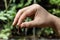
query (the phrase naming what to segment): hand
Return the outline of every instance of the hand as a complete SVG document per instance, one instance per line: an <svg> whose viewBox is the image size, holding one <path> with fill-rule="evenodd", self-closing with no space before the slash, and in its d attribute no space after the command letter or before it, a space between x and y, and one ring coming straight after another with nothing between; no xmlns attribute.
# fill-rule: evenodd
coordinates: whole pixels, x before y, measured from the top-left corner
<svg viewBox="0 0 60 40"><path fill-rule="evenodd" d="M50 26L51 25L53 20L52 15L48 12L41 6L37 4L34 4L32 5L19 10L17 13L13 23L14 26L17 25L21 27L41 27ZM25 19L26 18L29 17L33 18L33 20L29 22L23 22Z"/></svg>

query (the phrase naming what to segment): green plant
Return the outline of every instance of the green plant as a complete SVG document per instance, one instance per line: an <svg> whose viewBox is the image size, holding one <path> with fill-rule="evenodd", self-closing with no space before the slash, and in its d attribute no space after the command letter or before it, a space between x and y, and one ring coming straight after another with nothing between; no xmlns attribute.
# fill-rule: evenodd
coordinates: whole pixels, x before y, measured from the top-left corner
<svg viewBox="0 0 60 40"><path fill-rule="evenodd" d="M7 3L7 0L4 0L4 4L5 4L5 10L0 11L0 19L2 22L4 22L3 25L4 28L2 30L0 30L0 38L3 38L3 39L8 39L9 35L11 35L11 30L13 28L11 25L12 25L12 23L16 14L17 10L16 9L20 9L33 3L32 2L33 0L27 0L27 2L24 1L24 0L20 0L20 2L18 4L15 3L16 0L9 0L9 3ZM50 5L57 5L57 8L54 7L52 9L48 9L49 12L51 12L53 15L56 15L56 16L60 17L60 9L59 9L59 6L60 6L60 0L49 0L50 3ZM47 35L53 34L54 32L53 29L48 27L47 28L38 28L38 30L36 29L37 30L36 33L38 36L44 33L43 32L46 33ZM31 19L28 17L25 21L31 21ZM38 2L41 2L41 0L36 0L38 4ZM6 23L5 25L4 23ZM0 25L2 25L1 23ZM24 30L22 30L23 32ZM17 1L18 1L18 0ZM47 5L48 6L48 5Z"/></svg>
<svg viewBox="0 0 60 40"><path fill-rule="evenodd" d="M50 2L51 4L60 5L60 0L50 0Z"/></svg>

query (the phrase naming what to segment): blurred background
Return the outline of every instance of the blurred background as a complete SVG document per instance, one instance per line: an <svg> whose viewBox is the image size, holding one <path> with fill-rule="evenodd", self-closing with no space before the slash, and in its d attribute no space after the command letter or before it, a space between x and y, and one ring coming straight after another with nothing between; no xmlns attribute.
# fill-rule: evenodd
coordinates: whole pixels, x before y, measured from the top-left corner
<svg viewBox="0 0 60 40"><path fill-rule="evenodd" d="M34 0L0 0L0 40L25 40L30 39L28 40L34 39L38 40L36 39L43 39L41 38L46 39L59 39L59 38L56 34L56 33L53 29L48 27L44 28L35 28L35 30L32 29L34 28L27 28L27 30L24 28L20 29L22 28L17 28L12 26L12 23L17 12L19 10L27 6L34 4ZM54 15L58 17L60 17L60 0L35 0L37 4L41 5L43 7L49 12ZM31 21L32 19L28 17L28 19L27 17L25 21ZM31 37L34 36L36 37ZM36 32L33 32L34 31Z"/></svg>

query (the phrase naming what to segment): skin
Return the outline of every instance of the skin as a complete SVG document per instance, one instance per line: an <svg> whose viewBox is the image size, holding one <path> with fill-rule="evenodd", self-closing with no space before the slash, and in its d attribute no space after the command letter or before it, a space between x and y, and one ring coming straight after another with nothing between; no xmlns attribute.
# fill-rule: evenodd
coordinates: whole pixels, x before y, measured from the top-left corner
<svg viewBox="0 0 60 40"><path fill-rule="evenodd" d="M34 4L32 5L19 10L17 13L13 22L13 26L19 25L17 26L22 27L28 27L26 28L35 27L39 27L40 28L48 26L52 27L57 33L59 36L60 34L60 18L57 17L51 14L41 6L37 4ZM26 18L29 17L33 19L32 21L28 22L23 22L25 19Z"/></svg>

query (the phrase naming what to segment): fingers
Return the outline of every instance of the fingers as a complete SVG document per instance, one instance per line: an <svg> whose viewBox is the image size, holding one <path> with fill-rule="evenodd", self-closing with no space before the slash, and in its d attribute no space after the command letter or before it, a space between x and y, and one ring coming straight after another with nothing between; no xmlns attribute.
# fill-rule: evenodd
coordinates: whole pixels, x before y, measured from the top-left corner
<svg viewBox="0 0 60 40"><path fill-rule="evenodd" d="M28 27L26 28L30 27L29 28L36 26L36 22L35 21L31 21L29 22L25 22L21 24L21 27Z"/></svg>
<svg viewBox="0 0 60 40"><path fill-rule="evenodd" d="M28 11L27 9L21 16L18 21L17 25L20 26L21 24L24 20L26 18L29 16L31 16L33 14L35 13L33 12L37 11L32 8L32 10L30 7Z"/></svg>
<svg viewBox="0 0 60 40"><path fill-rule="evenodd" d="M24 11L27 10L28 7L24 8L18 11L14 19L14 21L12 25L14 25L12 26L16 25L19 19L19 18Z"/></svg>
<svg viewBox="0 0 60 40"><path fill-rule="evenodd" d="M18 21L17 25L19 26L27 16L26 16L25 12L24 14L22 14Z"/></svg>
<svg viewBox="0 0 60 40"><path fill-rule="evenodd" d="M18 11L14 20L13 25L12 23L13 26L17 24L18 25L20 25L24 20L27 16L31 16L32 14L36 12L36 8L35 5L31 5L31 6L24 8ZM34 7L34 8L33 9L33 7Z"/></svg>

